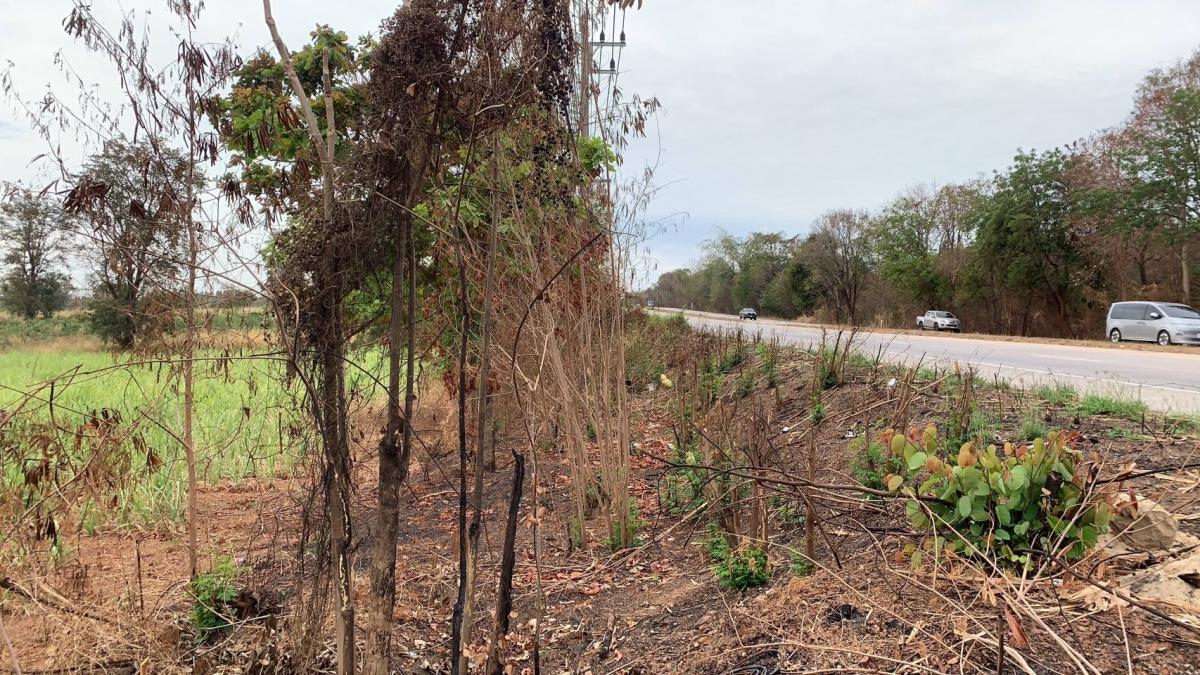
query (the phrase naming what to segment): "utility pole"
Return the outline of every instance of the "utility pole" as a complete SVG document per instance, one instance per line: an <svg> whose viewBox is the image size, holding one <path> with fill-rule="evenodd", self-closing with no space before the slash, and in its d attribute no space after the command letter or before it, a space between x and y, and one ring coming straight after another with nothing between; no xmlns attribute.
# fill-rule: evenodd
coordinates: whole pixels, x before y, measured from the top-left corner
<svg viewBox="0 0 1200 675"><path fill-rule="evenodd" d="M579 132L580 138L587 138L589 134L590 121L589 106L592 61L593 57L590 39L590 25L591 19L590 0L580 0L581 4L579 23L580 43L579 116Z"/></svg>
<svg viewBox="0 0 1200 675"><path fill-rule="evenodd" d="M579 29L580 59L579 98L579 134L582 139L588 137L591 132L591 121L590 100L592 92L591 85L593 75L606 75L614 78L618 73L616 58L610 58L608 66L597 63L596 58L598 53L601 57L605 48L610 48L614 54L616 49L623 49L626 45L623 12L619 40L606 40L606 34L602 26L598 42L591 40L591 25L592 21L591 0L580 0ZM609 10L613 12L613 32L617 33L616 18L617 9L614 7Z"/></svg>

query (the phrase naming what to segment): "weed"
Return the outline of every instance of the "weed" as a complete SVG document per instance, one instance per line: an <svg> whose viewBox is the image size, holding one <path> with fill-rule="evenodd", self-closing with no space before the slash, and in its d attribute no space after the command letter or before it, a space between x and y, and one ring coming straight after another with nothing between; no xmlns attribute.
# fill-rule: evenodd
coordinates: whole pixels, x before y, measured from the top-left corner
<svg viewBox="0 0 1200 675"><path fill-rule="evenodd" d="M665 475L661 484L662 500L668 512L675 514L683 514L702 504L704 500L703 490L709 476L706 469L687 466L672 469ZM676 464L700 465L703 459L698 448L693 444L675 450L672 459Z"/></svg>
<svg viewBox="0 0 1200 675"><path fill-rule="evenodd" d="M816 570L816 566L812 561L802 554L798 552L792 552L791 557L790 569L796 576L809 576Z"/></svg>
<svg viewBox="0 0 1200 675"><path fill-rule="evenodd" d="M850 461L851 472L856 481L865 487L878 490L885 489L885 477L890 474L900 473L903 468L903 461L898 457L892 456L889 449L881 442L864 443L865 437L860 436L852 442L850 447L852 454Z"/></svg>
<svg viewBox="0 0 1200 675"><path fill-rule="evenodd" d="M753 371L749 370L744 370L738 378L736 383L735 394L738 398L745 398L754 392L755 384L755 379Z"/></svg>
<svg viewBox="0 0 1200 675"><path fill-rule="evenodd" d="M1046 436L1048 431L1043 419L1038 410L1034 408L1030 408L1023 413L1020 420L1021 425L1020 434L1020 439L1026 441L1031 441L1037 438Z"/></svg>
<svg viewBox="0 0 1200 675"><path fill-rule="evenodd" d="M778 375L776 361L776 350L771 346L767 344L760 344L757 349L760 363L760 372L765 382L768 389L776 387L778 383Z"/></svg>
<svg viewBox="0 0 1200 675"><path fill-rule="evenodd" d="M766 584L770 578L767 556L763 548L756 546L747 546L731 549L727 535L711 525L709 538L705 543L706 550L714 562L713 571L721 587L742 590Z"/></svg>
<svg viewBox="0 0 1200 675"><path fill-rule="evenodd" d="M227 615L229 603L237 597L237 590L234 583L238 574L238 569L231 559L225 558L216 565L211 572L197 576L191 583L190 590L193 600L193 607L191 617L197 644L202 644L230 625Z"/></svg>
<svg viewBox="0 0 1200 675"><path fill-rule="evenodd" d="M1110 427L1105 430L1105 434L1107 438L1115 440L1138 440L1142 438L1142 435L1130 429L1123 427Z"/></svg>
<svg viewBox="0 0 1200 675"><path fill-rule="evenodd" d="M1082 397L1072 409L1075 414L1090 416L1106 415L1122 418L1130 421L1141 422L1148 411L1148 406L1140 400L1120 398L1093 394L1089 394Z"/></svg>
<svg viewBox="0 0 1200 675"><path fill-rule="evenodd" d="M1062 406L1067 406L1075 402L1078 397L1078 392L1071 384L1057 383L1044 385L1039 387L1035 390L1035 394L1044 401L1053 405Z"/></svg>
<svg viewBox="0 0 1200 675"><path fill-rule="evenodd" d="M614 520L610 529L610 534L604 543L611 550L615 552L625 548L621 542L629 542L628 547L633 548L641 545L639 533L644 527L646 523L640 516L636 501L632 496L628 501L628 509L626 521L628 530L628 536L624 536L620 523Z"/></svg>

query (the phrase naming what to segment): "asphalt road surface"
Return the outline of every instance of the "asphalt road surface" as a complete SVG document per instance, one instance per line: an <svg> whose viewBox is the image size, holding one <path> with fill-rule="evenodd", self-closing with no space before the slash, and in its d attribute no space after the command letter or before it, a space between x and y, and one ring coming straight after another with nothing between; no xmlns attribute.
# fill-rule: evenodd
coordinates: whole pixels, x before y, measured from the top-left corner
<svg viewBox="0 0 1200 675"><path fill-rule="evenodd" d="M997 340L936 334L911 334L864 330L855 337L860 350L873 355L881 348L884 361L906 365L922 364L939 367L970 364L982 377L998 376L1017 386L1029 389L1050 382L1070 383L1079 391L1141 399L1153 409L1193 414L1200 413L1200 347L1195 354L1184 353ZM760 331L764 338L777 338L784 343L803 346L819 344L822 338L822 327L764 318L757 321L741 321L735 316L689 311L684 313L691 326L711 329ZM677 312L681 310L660 309L659 312Z"/></svg>

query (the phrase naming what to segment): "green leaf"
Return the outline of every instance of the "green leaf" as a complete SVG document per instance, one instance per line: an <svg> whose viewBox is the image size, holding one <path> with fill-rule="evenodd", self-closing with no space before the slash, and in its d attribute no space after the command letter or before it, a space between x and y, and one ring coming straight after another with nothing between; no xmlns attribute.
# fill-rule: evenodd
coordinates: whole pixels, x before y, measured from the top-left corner
<svg viewBox="0 0 1200 675"><path fill-rule="evenodd" d="M996 507L997 521L1004 526L1010 525L1011 521L1011 512L1007 506L1001 505Z"/></svg>
<svg viewBox="0 0 1200 675"><path fill-rule="evenodd" d="M969 516L972 510L972 499L970 495L962 495L959 499L957 505L957 513L961 518L965 518Z"/></svg>
<svg viewBox="0 0 1200 675"><path fill-rule="evenodd" d="M908 456L907 464L909 471L916 471L924 467L928 457L926 453L922 451L918 451L913 453L909 458Z"/></svg>
<svg viewBox="0 0 1200 675"><path fill-rule="evenodd" d="M903 484L904 480L902 476L897 475L893 475L887 482L887 490L894 492Z"/></svg>

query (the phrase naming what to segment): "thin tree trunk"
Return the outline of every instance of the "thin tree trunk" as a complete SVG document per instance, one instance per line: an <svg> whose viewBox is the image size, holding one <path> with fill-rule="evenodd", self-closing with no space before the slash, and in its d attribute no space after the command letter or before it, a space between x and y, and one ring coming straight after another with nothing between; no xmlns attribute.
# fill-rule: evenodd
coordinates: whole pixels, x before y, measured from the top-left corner
<svg viewBox="0 0 1200 675"><path fill-rule="evenodd" d="M337 605L336 620L336 645L339 675L355 675L355 644L351 554L351 505L350 468L344 388L344 341L340 289L338 252L330 250L326 263L325 291L321 305L327 331L321 338L320 351L322 378L320 385L322 436L326 466L325 490L330 529L330 545L331 563L336 571L335 592ZM302 110L308 134L321 165L323 220L328 228L334 223L334 191L333 162L336 137L328 52L323 53L322 64L325 94L326 136L322 139L320 127L306 92L295 71L289 51L279 33L272 14L270 0L263 0L264 18L292 89Z"/></svg>
<svg viewBox="0 0 1200 675"><path fill-rule="evenodd" d="M478 425L474 463L474 482L471 495L472 521L469 527L467 569L461 625L461 645L458 668L460 673L466 673L468 669L467 647L471 645L474 618L475 583L477 568L478 542L481 529L483 489L483 476L485 468L495 470L495 455L490 433L491 419L491 408L489 398L490 342L498 224L498 211L495 198L499 144L494 137L493 142L492 175L493 203L487 252L485 291L482 319L482 342L478 383ZM487 459L490 455L490 467Z"/></svg>
<svg viewBox="0 0 1200 675"><path fill-rule="evenodd" d="M1188 242L1185 240L1182 244L1180 249L1181 263L1181 272L1182 300L1183 304L1191 305L1191 274Z"/></svg>

